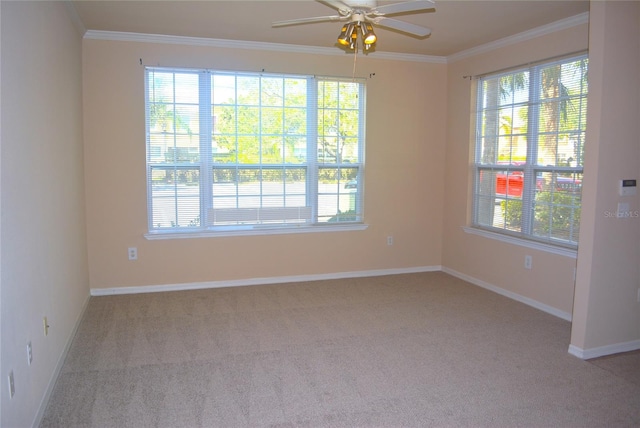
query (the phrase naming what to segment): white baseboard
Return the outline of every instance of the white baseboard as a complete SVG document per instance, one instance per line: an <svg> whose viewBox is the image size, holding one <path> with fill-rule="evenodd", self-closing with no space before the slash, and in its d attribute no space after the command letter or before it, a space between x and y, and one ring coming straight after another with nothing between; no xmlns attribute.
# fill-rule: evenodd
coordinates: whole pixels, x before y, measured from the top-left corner
<svg viewBox="0 0 640 428"><path fill-rule="evenodd" d="M518 294L467 275L449 268L444 267L442 270L444 272L476 285L525 304L570 322L572 319L572 314L560 310L527 297Z"/></svg>
<svg viewBox="0 0 640 428"><path fill-rule="evenodd" d="M625 352L640 350L640 340L636 340L632 341L602 346L600 347L585 349L580 348L574 345L570 345L568 352L572 355L584 360Z"/></svg>
<svg viewBox="0 0 640 428"><path fill-rule="evenodd" d="M80 313L75 321L74 327L68 336L65 346L56 364L54 371L51 376L35 417L32 426L34 428L39 427L41 423L52 393L74 338L80 325L80 323L83 318L88 306L90 296L87 296L84 302Z"/></svg>
<svg viewBox="0 0 640 428"><path fill-rule="evenodd" d="M378 276L424 272L441 271L442 267L438 265L436 266L423 266L419 267L386 269L363 271L341 272L323 274L301 275L233 280L229 280L189 283L157 285L126 287L102 288L92 288L90 292L92 296L98 296L160 292L205 289L257 285L324 280L349 278Z"/></svg>
<svg viewBox="0 0 640 428"><path fill-rule="evenodd" d="M572 314L561 311L555 308L524 296L512 292L461 273L449 268L443 267L442 271L466 281L533 307L570 322L572 321ZM584 349L578 347L574 345L570 345L568 351L570 354L584 360L620 353L640 350L640 340L626 342L613 344L594 348Z"/></svg>
<svg viewBox="0 0 640 428"><path fill-rule="evenodd" d="M434 266L424 266L408 268L399 268L361 271L339 272L323 274L299 275L275 277L256 278L188 283L108 288L91 288L91 296L121 295L130 294L206 289L284 283L337 279L378 276L425 272L442 271L466 281L533 307L568 321L571 321L571 314L562 311L529 298L501 288L445 267L437 265Z"/></svg>

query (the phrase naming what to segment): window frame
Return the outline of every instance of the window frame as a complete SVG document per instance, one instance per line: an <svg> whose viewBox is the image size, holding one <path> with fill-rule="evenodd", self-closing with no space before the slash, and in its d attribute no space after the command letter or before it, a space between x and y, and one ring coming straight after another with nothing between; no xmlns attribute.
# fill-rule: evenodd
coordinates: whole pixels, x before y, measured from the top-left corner
<svg viewBox="0 0 640 428"><path fill-rule="evenodd" d="M475 90L476 104L472 139L474 143L472 171L471 215L469 226L464 228L465 232L515 244L572 257L576 255L579 236L573 234L575 223L574 213L577 208L578 224L581 207L581 191L586 128L586 104L588 100L588 87L586 72L580 79L581 89L578 97L580 104L580 116L578 129L573 131L562 131L559 126L551 133L539 129L541 117L540 107L544 102L540 88L542 70L547 67L582 61L588 69L588 53L580 52L499 71L480 76ZM536 197L540 188L539 181L544 174L551 174L550 187L551 199L554 191L558 194L558 178L564 174L571 174L574 187L578 176L580 181L580 188L578 192L573 189L572 205L566 207L571 210L570 237L576 236L574 241L555 238L550 231L548 236L542 236L534 233ZM527 129L525 134L527 144L525 162L513 162L513 147L509 152L509 163L500 164L498 153L500 132L495 135L483 133L483 114L493 108L496 112L505 107L513 107L517 105L528 106ZM499 95L495 105L487 108L483 106L484 99L483 82L488 79L499 79L505 76L513 76L523 72L530 76L527 89L529 95L526 101L501 104ZM558 158L556 153L555 165L543 165L539 163L538 150L543 143L541 138L545 135L553 135L559 137L563 132L579 134L576 151L583 153L575 166L558 166ZM482 224L479 218L482 214L480 202L483 198L492 200L493 210L502 209L505 214L503 203L513 200L521 201L520 220L520 230L507 230L505 218L503 227L496 227L494 215L483 214L492 218L492 225ZM496 139L494 163L483 163L482 139L488 135ZM480 188L482 172L497 175L492 193L483 195ZM508 184L515 177L522 177L522 184L515 197L510 196ZM506 176L507 186L504 191L504 195L498 192L499 184L497 178L498 172ZM550 212L557 207L563 205L552 202L547 205ZM512 131L505 135L511 138L518 134ZM502 201L499 209L496 204L497 200ZM564 96L557 96L559 102Z"/></svg>
<svg viewBox="0 0 640 428"><path fill-rule="evenodd" d="M161 239L280 234L354 230L363 230L368 227L364 222L364 170L366 102L366 90L365 79L342 78L291 74L218 70L195 68L157 67L144 67L145 93L145 127L147 203L147 231L144 236L148 239ZM262 83L264 78L285 79L289 78L306 80L306 105L303 109L306 115L305 134L301 137L306 140L306 159L299 163L289 163L284 157L281 163L242 163L237 157L235 162L217 163L212 154L215 135L212 109L215 105L212 93L213 77L218 75L237 76L250 76ZM287 223L293 208L286 208L284 200L289 194L282 189L283 207L272 207L270 214L278 218L279 223L243 224L229 226L212 224L208 217L213 216L213 205L217 195L213 192L215 171L233 167L238 171L259 170L260 174L267 170L282 170L284 183L287 177L286 170L306 169L304 195L307 207L311 210L310 218ZM173 162L153 162L152 158L159 156L152 142L152 135L150 121L150 105L161 103L150 99L150 77L155 71L176 74L181 73L198 75L199 97L197 105L199 110L198 137L199 156L197 161L183 164L174 157ZM329 82L357 84L357 110L356 162L337 160L333 162L322 162L318 155L319 140L318 115L319 110L318 87L323 82ZM176 226L154 227L154 215L153 172L163 170L181 171L188 170L198 171L199 226ZM334 222L319 221L320 192L318 187L320 183L319 172L322 168L336 169L337 179L335 194L337 210L336 216L340 215L345 195L349 198L349 206L354 206L355 213L353 217L343 217ZM347 193L346 183L340 181L341 170L346 169L356 170L355 191L350 187ZM261 204L265 194L262 189L263 180L259 178L260 192L256 195L260 200L258 211L270 210ZM170 198L175 204L175 220L178 224L178 194L176 189ZM261 125L254 136L264 138L264 129ZM236 109L239 104L237 98L233 105ZM169 103L177 104L175 96ZM173 179L177 190L177 175ZM337 107L336 111L341 112L343 107ZM237 192L235 198L237 204L239 197ZM174 124L174 138L177 132ZM240 181L236 178L236 188Z"/></svg>

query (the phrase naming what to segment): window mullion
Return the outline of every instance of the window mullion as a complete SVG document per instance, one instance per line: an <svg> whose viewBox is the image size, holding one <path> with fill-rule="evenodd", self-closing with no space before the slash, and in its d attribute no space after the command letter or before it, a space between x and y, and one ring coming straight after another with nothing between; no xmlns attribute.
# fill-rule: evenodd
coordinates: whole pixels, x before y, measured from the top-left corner
<svg viewBox="0 0 640 428"><path fill-rule="evenodd" d="M341 174L341 164L342 162L340 158L341 120L341 95L340 84L338 83L336 90L336 125L335 144L334 151L335 149L334 163L335 161L336 178L338 182ZM340 196L339 192L336 192L335 197L335 203L338 208L338 212L340 212Z"/></svg>
<svg viewBox="0 0 640 428"><path fill-rule="evenodd" d="M282 204L285 208L288 202L287 187L287 169L286 165L287 161L287 153L285 139L286 132L285 129L285 124L286 118L285 107L288 94L286 90L285 80L283 79L281 82L282 100L282 104L280 107L280 115L282 116L282 120L280 130L282 137L280 144L281 156L282 165L279 168L280 172L282 175L282 185L281 189L282 195Z"/></svg>
<svg viewBox="0 0 640 428"><path fill-rule="evenodd" d="M259 207L262 208L264 207L264 183L263 179L264 175L263 166L263 105L262 100L263 90L263 86L262 75L258 80L258 136L257 134L258 142L258 168L259 186L260 190L259 195L259 201L260 199Z"/></svg>
<svg viewBox="0 0 640 428"><path fill-rule="evenodd" d="M147 223L150 231L153 227L153 197L152 199L153 190L152 185L153 169L151 165L151 142L150 119L150 103L152 98L155 103L155 97L150 96L155 87L153 79L154 72L146 69L145 76L145 123L146 147L147 195Z"/></svg>
<svg viewBox="0 0 640 428"><path fill-rule="evenodd" d="M310 77L307 82L307 140L307 206L312 206L312 222L316 224L318 217L318 207L319 203L318 196L318 179L319 175L318 166L318 151L317 147L318 137L318 116L319 112L318 105L318 79Z"/></svg>
<svg viewBox="0 0 640 428"><path fill-rule="evenodd" d="M484 87L484 80L481 80L480 83L476 83L476 91L477 97L476 101L475 126L475 137L474 164L473 168L474 172L473 177L473 191L472 222L475 224L479 223L480 216L479 209L479 198L475 196L479 194L480 180L480 170L479 168L482 151L483 125L482 113L484 112L484 98L485 94Z"/></svg>
<svg viewBox="0 0 640 428"><path fill-rule="evenodd" d="M199 112L200 142L200 189L201 211L200 215L201 221L200 227L205 227L209 223L207 215L212 207L212 187L213 183L212 152L212 147L213 123L212 125L211 73L207 72L203 72L199 74Z"/></svg>
<svg viewBox="0 0 640 428"><path fill-rule="evenodd" d="M355 208L358 218L362 220L361 216L363 212L364 180L364 168L363 168L365 156L364 148L365 144L364 144L366 136L365 135L364 117L366 116L366 105L364 85L359 86L359 99L358 112L359 116L358 143L358 158L357 189L357 196Z"/></svg>
<svg viewBox="0 0 640 428"><path fill-rule="evenodd" d="M239 208L239 184L241 181L241 174L242 172L239 166L240 147L239 146L240 141L239 128L239 108L238 99L239 95L238 86L238 77L237 74L234 78L234 99L236 100L234 106L234 130L235 128L234 135L235 157L234 167L235 171L235 206Z"/></svg>
<svg viewBox="0 0 640 428"><path fill-rule="evenodd" d="M537 165L539 137L540 94L540 75L538 66L529 71L530 80L529 89L529 105L527 131L527 143L526 158L524 174L524 184L522 204L522 232L527 235L531 235L533 228L533 217L534 201L537 181L536 174L535 165Z"/></svg>

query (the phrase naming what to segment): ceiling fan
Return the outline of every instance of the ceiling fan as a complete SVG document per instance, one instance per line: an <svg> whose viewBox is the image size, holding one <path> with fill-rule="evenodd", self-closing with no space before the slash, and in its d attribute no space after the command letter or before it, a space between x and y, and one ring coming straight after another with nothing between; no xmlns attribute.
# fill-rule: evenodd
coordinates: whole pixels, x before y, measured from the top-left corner
<svg viewBox="0 0 640 428"><path fill-rule="evenodd" d="M420 37L425 37L431 34L431 29L396 19L387 17L389 15L435 9L435 2L431 0L416 0L378 6L376 0L316 0L338 10L338 15L322 16L272 22L272 27L280 27L318 22L333 21L345 22L338 38L338 43L353 50L357 47L358 32L360 33L365 50L369 50L377 41L377 37L373 31L373 25L392 29Z"/></svg>

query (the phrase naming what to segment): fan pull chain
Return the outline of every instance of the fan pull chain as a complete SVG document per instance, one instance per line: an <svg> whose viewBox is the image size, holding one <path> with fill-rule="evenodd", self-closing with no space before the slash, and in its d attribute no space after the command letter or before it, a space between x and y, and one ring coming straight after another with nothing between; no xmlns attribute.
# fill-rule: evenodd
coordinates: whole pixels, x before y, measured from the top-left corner
<svg viewBox="0 0 640 428"><path fill-rule="evenodd" d="M353 68L352 79L355 80L356 68L357 57L358 47L356 46L354 50L354 63Z"/></svg>

